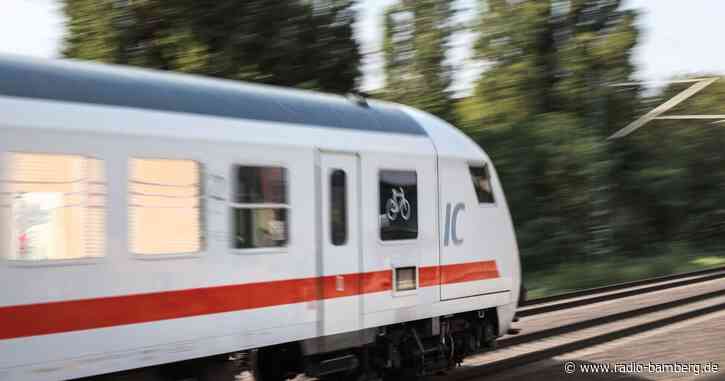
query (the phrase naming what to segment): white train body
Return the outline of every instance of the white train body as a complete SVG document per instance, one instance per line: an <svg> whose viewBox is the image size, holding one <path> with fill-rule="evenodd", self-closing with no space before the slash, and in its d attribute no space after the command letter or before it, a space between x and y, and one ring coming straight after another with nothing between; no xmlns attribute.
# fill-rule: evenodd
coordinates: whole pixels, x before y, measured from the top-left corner
<svg viewBox="0 0 725 381"><path fill-rule="evenodd" d="M399 323L429 321L437 326L448 317L475 312L495 323L497 337L507 331L514 314L521 281L518 253L512 223L500 183L488 155L455 128L428 114L401 106L371 101L369 105L340 97L180 75L79 63L33 61L0 57L0 177L2 181L0 289L0 380L65 380L289 343L298 343L304 356L322 355L364 345ZM169 168L191 162L198 171L197 181L175 184L133 180L144 165L163 167L168 159ZM80 178L28 174L35 159L42 164L91 159L102 174L89 180L87 161ZM171 208L175 197L197 200L179 207L199 212L161 212L144 212L145 208ZM257 179L243 186L240 181L265 171L271 167L276 180ZM17 222L30 204L41 222ZM155 237L166 238L178 223L179 243L153 242ZM82 194L77 220L67 211L75 194ZM233 111L222 97L242 91ZM493 200L480 198L475 186L490 187ZM172 192L174 185L199 190L181 195ZM68 243L75 229L83 244ZM69 183L70 191L57 191L55 183ZM56 221L62 215L67 224L83 224L78 230ZM185 231L200 233L198 241L184 236ZM483 179L472 176L471 167L484 172ZM270 106L266 111L255 106L254 100ZM335 170L338 177L333 190L331 176Z"/></svg>

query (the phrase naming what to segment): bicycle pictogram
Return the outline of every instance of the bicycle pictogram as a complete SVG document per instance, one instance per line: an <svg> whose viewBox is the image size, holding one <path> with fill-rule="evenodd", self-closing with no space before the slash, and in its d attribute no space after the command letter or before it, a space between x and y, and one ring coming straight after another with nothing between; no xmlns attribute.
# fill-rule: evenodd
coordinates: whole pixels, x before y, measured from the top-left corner
<svg viewBox="0 0 725 381"><path fill-rule="evenodd" d="M411 206L409 201L405 198L405 194L403 189L400 186L397 190L396 188L391 189L392 196L387 200L386 205L386 214L389 221L393 221L397 220L398 214L404 221L408 221L411 215Z"/></svg>

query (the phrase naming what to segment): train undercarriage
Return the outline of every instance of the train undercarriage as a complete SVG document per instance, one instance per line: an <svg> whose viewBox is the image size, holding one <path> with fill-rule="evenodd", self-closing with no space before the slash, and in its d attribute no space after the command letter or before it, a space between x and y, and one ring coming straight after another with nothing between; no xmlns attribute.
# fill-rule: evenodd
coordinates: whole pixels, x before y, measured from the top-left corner
<svg viewBox="0 0 725 381"><path fill-rule="evenodd" d="M323 380L413 380L419 377L444 372L460 364L466 356L479 352L484 349L493 349L497 338L498 324L495 309L487 310L409 322L374 329L374 337L368 337L362 344L335 351L321 353L305 354L306 343L291 343L259 349L253 352L251 358L252 369L257 381L275 381L293 378L300 373Z"/></svg>
<svg viewBox="0 0 725 381"><path fill-rule="evenodd" d="M459 365L465 357L483 350L494 349L498 332L498 319L495 308L396 324L333 337L326 337L271 346L241 353L229 354L136 370L81 379L85 381L120 381L125 380L162 381L206 381L235 380L234 376L249 370L254 376L255 381L277 381L295 378L300 374L321 380L353 380L357 381L378 380L414 380L423 376L442 373Z"/></svg>

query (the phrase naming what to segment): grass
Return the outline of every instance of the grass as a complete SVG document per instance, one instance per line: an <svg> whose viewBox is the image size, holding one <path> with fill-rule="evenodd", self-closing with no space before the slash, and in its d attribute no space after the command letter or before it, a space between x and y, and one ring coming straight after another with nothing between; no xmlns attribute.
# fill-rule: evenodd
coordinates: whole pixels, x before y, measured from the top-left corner
<svg viewBox="0 0 725 381"><path fill-rule="evenodd" d="M524 282L528 290L528 298L532 299L576 290L647 278L697 270L725 265L725 252L721 255L703 254L695 254L687 255L682 248L675 248L667 253L655 256L639 257L612 256L605 258L589 258L581 262L561 264L548 269L527 272L524 262Z"/></svg>

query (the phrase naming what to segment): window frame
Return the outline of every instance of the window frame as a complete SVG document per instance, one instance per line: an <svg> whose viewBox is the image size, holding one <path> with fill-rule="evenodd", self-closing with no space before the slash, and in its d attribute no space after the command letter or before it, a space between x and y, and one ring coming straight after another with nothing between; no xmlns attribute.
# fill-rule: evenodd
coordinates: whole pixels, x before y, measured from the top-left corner
<svg viewBox="0 0 725 381"><path fill-rule="evenodd" d="M5 183L12 182L9 177L10 171L10 165L9 155L14 154L61 156L77 156L87 160L98 160L104 175L102 184L105 188L103 220L104 227L102 236L104 241L104 248L101 256L90 256L70 258L31 260L16 259L9 256L12 247L11 242L12 237L8 236L11 224L0 221L4 232L0 232L0 238L7 238L7 244L0 246L0 263L4 263L10 267L23 268L50 267L78 266L93 265L106 263L110 260L109 251L109 207L110 185L108 180L109 158L102 155L96 155L97 152L72 151L58 150L49 147L41 149L9 148L0 150L0 196L6 193ZM0 204L0 208L6 208L11 209L10 205ZM12 218L12 209L8 216Z"/></svg>
<svg viewBox="0 0 725 381"><path fill-rule="evenodd" d="M291 245L292 237L291 224L292 214L291 210L290 169L286 163L278 162L266 162L234 161L229 166L228 197L226 201L225 209L228 214L228 222L229 230L227 234L228 246L232 253L241 255L284 253L288 252ZM286 241L284 246L277 246L246 248L239 248L235 247L235 240L236 222L234 211L238 209L286 209L286 227L285 225ZM284 196L286 203L241 203L234 201L238 192L238 180L237 176L239 167L257 167L280 168L284 170L285 177Z"/></svg>
<svg viewBox="0 0 725 381"><path fill-rule="evenodd" d="M164 157L147 155L140 155L134 156L133 152L126 155L126 165L127 171L125 193L126 225L126 251L135 259L147 261L174 259L186 259L201 258L206 251L207 245L206 222L206 212L205 175L205 167L203 162L197 158L180 155L169 155ZM193 162L197 165L198 181L196 185L198 190L199 210L199 248L195 251L148 254L133 252L131 245L131 215L130 210L132 176L131 163L133 159L142 160L188 161Z"/></svg>
<svg viewBox="0 0 725 381"><path fill-rule="evenodd" d="M417 233L416 238L404 239L383 240L381 235L382 229L379 212L381 172L386 171L411 172L416 173L416 197L419 201L419 195L417 191L419 186L419 171L417 167L378 167L376 179L374 186L375 187L376 201L378 204L375 209L375 214L377 223L376 236L379 245L386 246L397 246L414 245L422 240L423 230L421 228L422 224L418 207L419 202L416 203L416 213L418 214L417 227L416 225Z"/></svg>
<svg viewBox="0 0 725 381"><path fill-rule="evenodd" d="M498 200L499 198L495 191L494 187L493 180L489 167L491 164L486 161L481 162L471 162L467 163L467 173L470 179L474 197L476 201L476 205L481 208L494 208L498 206ZM491 196L494 200L491 202L481 202L478 197L476 186L474 182L474 174L470 171L474 168L484 168L486 174L488 179L489 184L491 188Z"/></svg>

